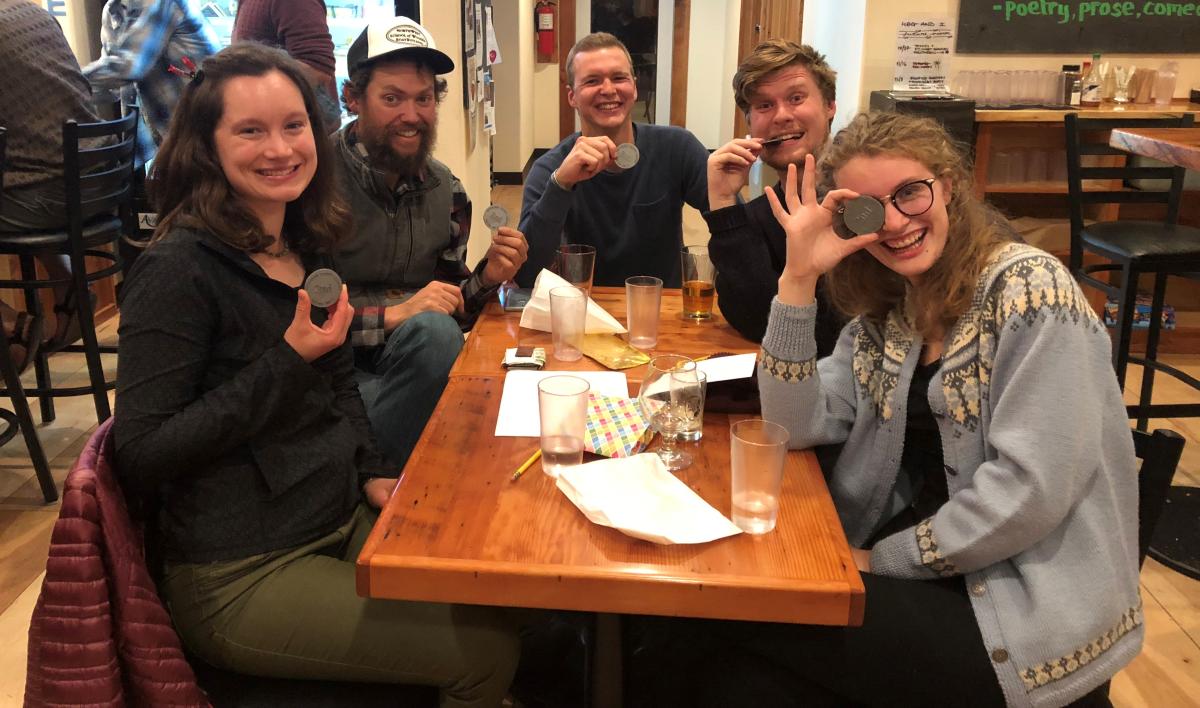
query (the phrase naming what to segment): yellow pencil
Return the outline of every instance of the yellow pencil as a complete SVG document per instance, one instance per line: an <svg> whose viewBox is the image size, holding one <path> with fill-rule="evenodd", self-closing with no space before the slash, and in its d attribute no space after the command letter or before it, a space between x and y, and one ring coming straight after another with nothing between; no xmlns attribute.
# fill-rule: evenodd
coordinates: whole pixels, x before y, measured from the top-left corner
<svg viewBox="0 0 1200 708"><path fill-rule="evenodd" d="M519 467L511 477L511 481L515 481L542 456L542 452L539 448Z"/></svg>

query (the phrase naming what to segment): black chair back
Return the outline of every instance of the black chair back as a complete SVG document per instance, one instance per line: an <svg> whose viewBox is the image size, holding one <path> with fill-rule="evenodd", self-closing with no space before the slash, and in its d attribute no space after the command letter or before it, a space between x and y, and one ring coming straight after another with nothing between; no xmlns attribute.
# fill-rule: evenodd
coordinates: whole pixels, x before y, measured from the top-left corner
<svg viewBox="0 0 1200 708"><path fill-rule="evenodd" d="M1144 561L1160 515L1163 509L1176 467L1180 459L1185 442L1184 438L1174 431L1163 429L1158 429L1150 433L1137 430L1132 431L1136 454L1142 461L1138 477L1139 504L1139 568Z"/></svg>
<svg viewBox="0 0 1200 708"><path fill-rule="evenodd" d="M1192 127L1194 120L1193 114L1152 119L1110 118L1080 118L1076 113L1069 113L1064 117L1068 174L1068 201L1071 230L1069 266L1074 273L1082 267L1082 246L1081 233L1084 227L1084 205L1094 204L1161 203L1168 205L1165 223L1177 223L1185 171L1183 167L1109 166L1083 166L1083 156L1103 156L1127 158L1129 154L1108 144L1110 130L1120 128L1165 128ZM1126 187L1126 181L1135 179L1166 180L1166 188L1155 189L1153 185L1144 185L1140 190ZM1092 183L1085 185L1085 180L1121 181L1120 186L1114 189Z"/></svg>
<svg viewBox="0 0 1200 708"><path fill-rule="evenodd" d="M4 175L6 167L6 136L7 128L0 126L0 194L3 194L4 179Z"/></svg>
<svg viewBox="0 0 1200 708"><path fill-rule="evenodd" d="M64 181L67 211L68 232L80 234L87 220L98 214L111 214L114 210L118 211L126 235L132 235L137 229L131 203L133 192L134 172L133 167L136 148L138 115L135 107L131 112L115 120L84 124L71 120L63 124ZM83 242L77 238L72 246L79 249L82 258ZM93 147L81 147L80 142L88 139Z"/></svg>

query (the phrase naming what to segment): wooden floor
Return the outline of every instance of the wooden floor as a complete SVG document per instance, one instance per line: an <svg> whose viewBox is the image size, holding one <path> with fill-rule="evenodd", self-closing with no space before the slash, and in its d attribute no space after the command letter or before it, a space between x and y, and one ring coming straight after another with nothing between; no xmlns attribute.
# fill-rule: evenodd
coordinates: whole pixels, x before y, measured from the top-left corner
<svg viewBox="0 0 1200 708"><path fill-rule="evenodd" d="M57 516L58 504L45 506L20 436L0 449L0 708L21 705L26 669L26 633L44 569L51 528ZM1140 576L1148 636L1142 654L1113 681L1112 698L1117 708L1200 706L1200 581L1190 580L1148 559ZM59 486L95 425L95 414L90 398L59 399L57 420L38 429ZM1200 487L1200 419L1153 420L1151 428L1164 427L1181 432L1188 440L1175 482ZM87 383L81 355L61 354L51 358L55 377ZM1157 380L1155 402L1195 401L1196 393L1162 376ZM1168 357L1169 362L1200 378L1200 353ZM497 201L505 204L515 216L519 203L519 188L498 188ZM102 327L101 341L115 341L115 322ZM1126 390L1136 391L1139 373L1133 368ZM115 369L115 360L110 357L105 366Z"/></svg>

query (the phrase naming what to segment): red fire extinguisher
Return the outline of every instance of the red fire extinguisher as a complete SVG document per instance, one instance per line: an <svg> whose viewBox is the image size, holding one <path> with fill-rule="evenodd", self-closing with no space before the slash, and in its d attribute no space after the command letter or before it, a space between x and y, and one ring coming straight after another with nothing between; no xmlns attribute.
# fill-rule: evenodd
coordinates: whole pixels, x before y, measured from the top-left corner
<svg viewBox="0 0 1200 708"><path fill-rule="evenodd" d="M537 61L542 62L553 62L554 58L556 41L555 34L555 4L549 0L538 0L535 10L537 41Z"/></svg>

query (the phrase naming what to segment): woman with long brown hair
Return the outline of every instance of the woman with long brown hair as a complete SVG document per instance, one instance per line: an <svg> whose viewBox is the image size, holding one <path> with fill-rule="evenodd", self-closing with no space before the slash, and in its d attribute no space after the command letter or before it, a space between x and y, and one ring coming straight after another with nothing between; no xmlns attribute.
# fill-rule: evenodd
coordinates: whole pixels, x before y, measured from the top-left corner
<svg viewBox="0 0 1200 708"><path fill-rule="evenodd" d="M1109 336L1066 269L1054 256L1013 240L1003 217L974 197L968 165L941 126L929 119L872 112L855 117L821 154L820 174L830 191L818 202L813 159L806 159L802 191L793 165L787 173L785 204L768 192L775 216L787 232L787 258L765 336L758 374L764 417L788 427L791 448L844 444L827 482L867 591L862 627L818 628L766 624L706 623L703 630L718 635L727 678L698 681L698 705L1107 706L1107 681L1140 651L1144 631L1139 597L1136 476L1130 428L1110 360ZM816 279L824 274L833 303L851 316L831 356L818 360L814 338ZM836 224L848 202L865 196L879 200L884 218L878 232L842 239ZM695 669L692 676L718 677L719 667Z"/></svg>
<svg viewBox="0 0 1200 708"><path fill-rule="evenodd" d="M346 207L332 186L332 162L313 91L296 62L278 49L240 43L204 60L184 94L151 176L161 218L153 242L135 265L122 294L115 435L118 475L128 490L157 498L155 526L163 557L160 588L187 649L212 665L272 677L436 685L444 706L496 706L505 695L517 661L517 633L494 608L367 600L356 595L354 559L399 474L384 463L376 448L354 380L347 332L353 312L345 291L329 310L314 309L302 285L308 273L324 264L335 240L349 225Z"/></svg>

